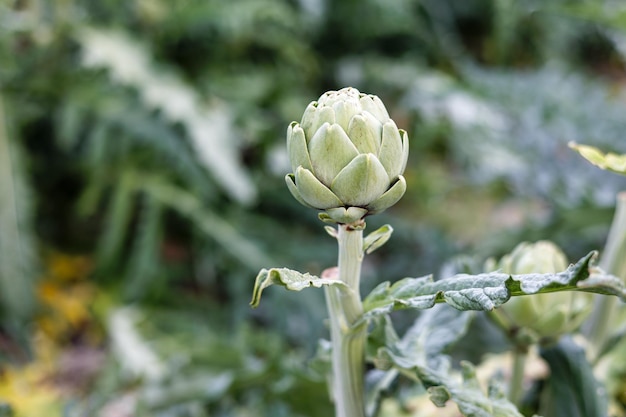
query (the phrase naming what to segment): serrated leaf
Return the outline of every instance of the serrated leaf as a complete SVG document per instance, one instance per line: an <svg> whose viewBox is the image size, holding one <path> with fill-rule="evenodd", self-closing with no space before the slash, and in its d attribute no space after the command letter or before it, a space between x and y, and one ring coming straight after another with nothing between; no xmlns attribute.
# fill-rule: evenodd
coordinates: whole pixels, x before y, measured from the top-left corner
<svg viewBox="0 0 626 417"><path fill-rule="evenodd" d="M594 165L603 169L626 175L626 154L619 155L614 153L605 153L598 148L586 145L580 145L570 141L569 147L577 151L581 156Z"/></svg>
<svg viewBox="0 0 626 417"><path fill-rule="evenodd" d="M593 264L597 255L595 251L590 253L561 273L511 275L498 272L485 273L476 275L460 274L434 282L431 276L416 278L405 278L393 284L386 282L379 285L364 300L364 320L401 309L425 309L433 307L437 303L446 303L459 310L477 310L490 311L508 301L511 296L518 296L570 290L590 292L608 295L615 295L626 301L626 289L620 279L605 273Z"/></svg>
<svg viewBox="0 0 626 417"><path fill-rule="evenodd" d="M135 88L139 96L146 107L160 111L170 121L182 124L186 130L192 146L198 158L212 174L214 178L231 197L244 204L249 204L256 198L257 190L246 169L242 165L238 154L241 138L237 135L230 107L225 103L218 103L215 99L210 104L173 71L161 66L154 65L153 53L147 46L137 42L121 31L99 29L85 26L78 33L77 40L82 50L82 66L86 68L106 68L113 83Z"/></svg>
<svg viewBox="0 0 626 417"><path fill-rule="evenodd" d="M257 275L254 286L252 299L250 303L251 307L257 307L260 301L261 295L264 289L272 285L280 285L291 291L300 291L305 288L314 287L319 288L325 285L334 285L349 290L345 283L337 279L321 278L307 273L303 273L285 268L275 268L267 269L263 268Z"/></svg>
<svg viewBox="0 0 626 417"><path fill-rule="evenodd" d="M398 372L395 368L388 371L377 369L373 369L366 373L366 386L365 407L366 417L376 417L379 409L381 396L383 392L387 391L396 379Z"/></svg>
<svg viewBox="0 0 626 417"><path fill-rule="evenodd" d="M440 407L444 407L447 401L451 399L451 395L449 391L445 387L441 386L435 386L428 388L429 398L436 406Z"/></svg>
<svg viewBox="0 0 626 417"><path fill-rule="evenodd" d="M420 342L420 346L413 348L424 351L426 358L434 358L442 354L465 335L470 324L475 315L473 311L461 311L454 309L447 305L440 304L422 313L411 327L406 331L405 338Z"/></svg>
<svg viewBox="0 0 626 417"><path fill-rule="evenodd" d="M491 381L486 395L477 379L473 366L467 362L461 362L462 383L451 370L449 357L442 355L437 355L428 360L423 335L417 331L408 331L400 340L392 331L384 333L391 335L386 341L386 346L379 349L379 361L390 363L393 369L397 369L405 375L420 381L428 391L431 399L436 406L443 406L449 400L454 401L463 415L469 417L522 417L521 413L506 398L495 382Z"/></svg>
<svg viewBox="0 0 626 417"><path fill-rule="evenodd" d="M371 233L367 235L363 242L363 249L368 255L385 244L389 239L394 229L388 224L383 226Z"/></svg>

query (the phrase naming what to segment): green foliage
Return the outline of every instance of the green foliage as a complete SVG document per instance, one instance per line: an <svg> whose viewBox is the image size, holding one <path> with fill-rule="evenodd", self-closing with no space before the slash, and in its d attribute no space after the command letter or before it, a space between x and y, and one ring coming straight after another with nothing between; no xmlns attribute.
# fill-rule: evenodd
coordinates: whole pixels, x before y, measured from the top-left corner
<svg viewBox="0 0 626 417"><path fill-rule="evenodd" d="M477 417L500 416L520 417L521 415L513 404L507 400L496 380L490 381L488 393L484 393L476 377L474 367L468 362L461 363L462 383L451 374L449 358L443 354L444 349L450 346L465 334L471 315L454 313L442 306L437 308L418 319L402 338L398 338L393 329L385 329L385 344L378 348L375 363L395 368L404 375L416 380L426 387L431 400L438 406L442 407L449 400L454 401L463 415ZM384 326L389 327L391 322L385 321Z"/></svg>
<svg viewBox="0 0 626 417"><path fill-rule="evenodd" d="M552 372L545 382L545 386L542 398L540 411L541 415L558 417L563 416L581 416L600 417L608 415L607 404L607 397L605 389L595 378L592 367L586 358L584 350L569 338L562 338L558 343L552 346L544 347L541 351L541 356L546 360Z"/></svg>
<svg viewBox="0 0 626 417"><path fill-rule="evenodd" d="M304 367L302 355L297 352L287 353L287 346L279 335L245 327L232 331L223 326L209 324L198 311L173 309L141 310L130 308L122 308L111 311L108 323L112 346L112 362L119 365L106 368L109 375L103 375L96 390L84 401L74 404L72 412L90 414L95 409L112 408L124 392L136 406L140 416L199 415L221 416L258 414L267 415L282 409L278 415L309 416L324 416L331 412L330 403L325 393L324 382Z"/></svg>
<svg viewBox="0 0 626 417"><path fill-rule="evenodd" d="M107 309L132 301L141 312L133 325L169 374L163 382L129 376L122 368L124 352L111 354L85 404L73 397L65 403L68 415L85 405L88 415L102 415L113 399L143 398L135 406L136 415L295 416L328 416L331 409L323 380L302 367L316 339L325 334L323 297L318 290L288 298L272 292L258 310L247 306L253 272L276 264L288 267L257 277L255 304L267 284L302 287L333 284L330 279L314 277L334 263L334 241L321 234L316 216L304 216L283 185L289 167L284 149L286 123L300 119L303 107L323 91L349 86L381 96L397 126L409 132L410 157L405 174L408 190L403 200L369 225L393 224L395 238L386 243L392 228L386 225L366 237L363 291L375 289L367 302L367 317L374 327L392 313L399 330L411 329L404 338L392 337L396 330L382 324L372 330L369 360L378 365L387 364L391 370L374 369L368 411L374 417L382 398L406 396L406 378L426 381L437 404L450 398L470 413L509 409L495 387L491 395L475 388L471 369L441 356L452 349L457 359L471 346L476 367L497 333L466 331L485 317L473 312L459 313L438 302L447 301L460 308L489 309L523 290L516 278L496 273L470 277L441 271L442 280L398 277L428 275L460 252L476 254L477 265L487 256L500 256L520 240L553 239L574 260L603 245L616 195L624 186L623 178L588 166L567 145L571 140L618 154L624 153L624 5L617 1L400 0L386 1L196 0L10 1L0 4L0 158L0 358L26 357L20 346L34 329L39 335L37 289L42 254L57 250L87 255L95 266L90 280L100 297L95 308L106 323ZM582 362L579 376L556 371L543 385L585 400L591 409L571 400L571 413L598 413L600 403L583 393L590 369ZM594 269L591 276L558 275L560 285L537 278L539 292L557 288L624 295L621 285ZM616 332L602 353L614 372L608 380L612 415L625 416L623 349ZM67 343L107 345L79 326ZM403 367L393 362L414 361L406 345L413 343L426 359ZM413 329L414 313L403 309L435 304L432 310L420 310L420 329ZM559 346L566 362L582 358L574 346ZM0 413L21 415L21 410L0 404ZM465 372L465 385L449 379L446 364L458 379ZM533 405L523 412L552 414ZM555 394L559 407L568 400Z"/></svg>
<svg viewBox="0 0 626 417"><path fill-rule="evenodd" d="M2 303L1 317L9 323L20 326L33 316L36 305L34 287L38 272L35 242L32 229L32 196L25 170L23 157L19 144L9 134L9 127L2 100L0 95L0 196L0 231L0 291Z"/></svg>
<svg viewBox="0 0 626 417"><path fill-rule="evenodd" d="M364 300L364 321L400 309L430 309L437 303L446 303L460 310L472 310L489 311L503 304L513 296L523 296L560 291L570 291L574 290L609 295L615 295L626 301L626 291L620 278L606 274L592 263L597 256L597 252L591 252L576 263L571 265L563 272L541 274L537 273L513 275L498 272L494 272L475 275L461 274L435 281L431 277L417 278L405 278L393 284L384 282L375 288ZM256 278L251 305L257 307L263 290L272 285L280 285L291 291L298 291L310 287L334 286L344 288L345 284L341 281L331 278L322 278L284 268L261 269Z"/></svg>

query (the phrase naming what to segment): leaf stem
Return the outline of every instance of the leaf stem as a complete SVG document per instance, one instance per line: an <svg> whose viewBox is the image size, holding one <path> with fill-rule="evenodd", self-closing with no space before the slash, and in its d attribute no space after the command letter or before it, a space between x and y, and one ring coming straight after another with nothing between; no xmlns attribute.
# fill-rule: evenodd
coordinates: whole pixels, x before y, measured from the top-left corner
<svg viewBox="0 0 626 417"><path fill-rule="evenodd" d="M617 198L616 209L607 240L599 265L605 272L616 276L624 280L626 273L626 191L618 194ZM613 297L596 296L593 313L583 329L583 333L591 343L593 348L593 355L597 355L606 341L612 328L615 324L613 318L616 308L617 300Z"/></svg>
<svg viewBox="0 0 626 417"><path fill-rule="evenodd" d="M336 410L336 417L365 417L364 400L364 352L366 336L366 328L364 324L353 326L363 313L363 307L360 295L360 275L363 256L363 229L354 230L347 225L339 225L337 237L339 249L338 264L338 279L346 283L351 291L330 286L325 287L325 292L330 321L332 352L332 389Z"/></svg>

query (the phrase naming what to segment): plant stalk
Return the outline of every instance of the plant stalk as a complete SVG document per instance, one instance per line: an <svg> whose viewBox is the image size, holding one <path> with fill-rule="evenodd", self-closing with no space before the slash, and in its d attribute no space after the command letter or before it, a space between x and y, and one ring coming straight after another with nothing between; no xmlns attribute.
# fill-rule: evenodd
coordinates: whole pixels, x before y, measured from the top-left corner
<svg viewBox="0 0 626 417"><path fill-rule="evenodd" d="M511 402L517 406L519 406L521 401L523 392L524 372L527 355L527 347L516 347L513 351L513 362L512 373L509 388L508 397Z"/></svg>
<svg viewBox="0 0 626 417"><path fill-rule="evenodd" d="M616 209L605 247L600 260L599 266L606 272L616 276L624 280L626 277L626 191L618 194L617 198ZM615 324L613 320L617 302L617 297L596 296L593 312L583 329L583 333L591 343L594 351L593 354L597 355L606 341L612 328Z"/></svg>
<svg viewBox="0 0 626 417"><path fill-rule="evenodd" d="M363 256L363 229L355 230L346 225L340 225L337 237L339 249L338 264L338 279L346 283L350 289L341 289L334 287L325 287L325 293L330 322L330 327L332 350L332 389L337 417L365 417L364 398L364 353L366 337L366 326L363 324L355 327L354 325L363 312L363 308L360 293L360 275Z"/></svg>

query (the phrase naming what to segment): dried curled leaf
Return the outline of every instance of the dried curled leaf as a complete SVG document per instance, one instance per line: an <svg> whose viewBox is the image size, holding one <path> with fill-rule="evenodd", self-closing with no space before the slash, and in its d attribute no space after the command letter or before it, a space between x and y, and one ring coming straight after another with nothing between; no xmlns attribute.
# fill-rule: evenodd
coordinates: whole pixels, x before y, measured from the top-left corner
<svg viewBox="0 0 626 417"><path fill-rule="evenodd" d="M260 301L261 295L264 289L272 285L280 285L291 291L300 291L311 286L319 288L325 285L337 285L349 290L345 283L337 279L329 278L321 278L307 273L303 273L285 268L272 268L270 269L262 269L257 276L255 281L252 299L250 303L251 307L257 307Z"/></svg>
<svg viewBox="0 0 626 417"><path fill-rule="evenodd" d="M592 164L601 168L625 175L626 175L626 154L619 155L614 153L605 153L594 147L586 145L580 145L570 141L569 147L575 150L583 157Z"/></svg>

